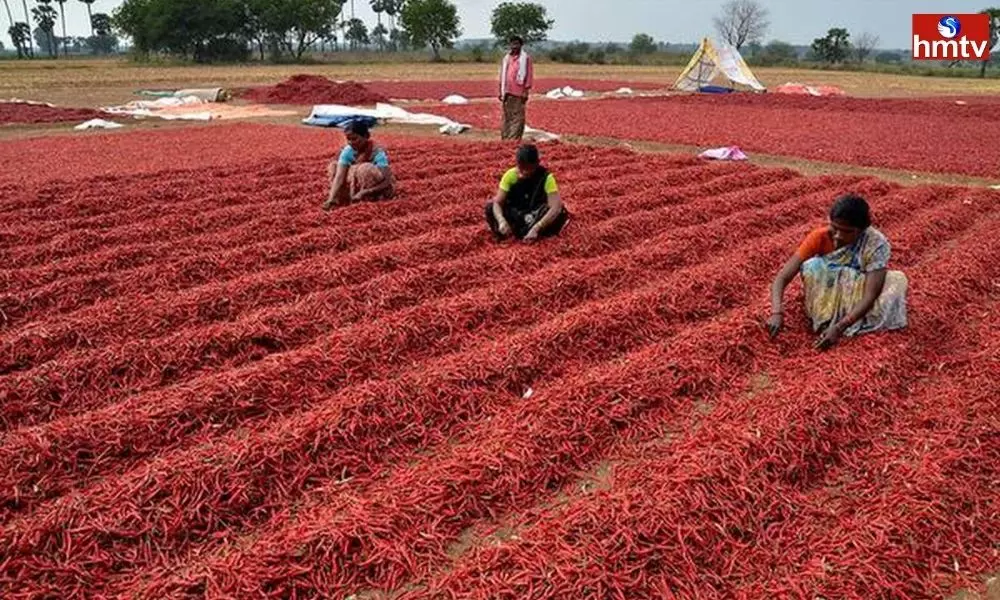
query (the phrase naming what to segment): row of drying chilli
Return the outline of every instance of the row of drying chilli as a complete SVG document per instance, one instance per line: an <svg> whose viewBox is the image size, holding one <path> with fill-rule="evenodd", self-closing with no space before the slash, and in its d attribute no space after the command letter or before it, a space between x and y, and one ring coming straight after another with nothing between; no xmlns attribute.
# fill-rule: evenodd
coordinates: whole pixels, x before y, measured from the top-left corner
<svg viewBox="0 0 1000 600"><path fill-rule="evenodd" d="M557 380L526 403L507 400L498 412L417 463L401 460L376 482L352 491L333 484L290 521L283 515L263 534L256 530L248 547L237 543L220 551L213 561L181 564L182 570L165 569L161 581L132 581L145 598L192 588L233 595L346 594L362 589L391 590L448 563L449 550L463 530L477 522L538 500L538 490L557 489L600 456L656 407L672 405L672 410L653 413L660 423L665 413L681 419L695 398L716 398L714 411L695 428L679 424L680 431L697 432L680 449L700 455L645 461L624 481L616 476L615 497L632 503L618 511L603 498L584 498L550 524L566 532L562 544L584 548L563 561L559 543L532 545L525 530L504 546L529 549L523 554L500 553L495 562L474 563L475 572L443 568L443 581L431 587L430 597L443 590L455 595L477 592L481 597L524 597L548 589L547 597L606 595L614 585L626 596L666 590L705 591L706 577L721 576L766 516L744 514L752 510L766 512L783 493L775 485L806 491L817 485L838 449L829 444L852 445L851 435L861 435L851 397L830 389L831 384L868 392L862 402L887 394L881 406L891 407L892 397L918 378L927 358L977 348L963 334L977 324L942 318L916 340L881 347L870 343L830 365L815 365L804 399L789 403L804 384L800 381L751 400L740 392L752 373L766 364L805 366L801 357L784 358L764 340L750 320L755 310L737 307L698 327L684 327L674 332L649 332L652 343L619 360ZM925 219L898 233L911 232L926 244L928 259L910 268L915 281L927 284L917 295L917 303L974 302L988 292L981 279L995 275L996 251L989 248L987 231L995 226L996 216L959 238L964 246L933 256L942 238L923 234ZM721 553L710 543L720 523L729 524L732 547ZM870 360L866 379L838 380L863 357ZM970 226L978 215L970 212L947 223L954 233ZM622 519L602 530L592 511ZM946 281L958 263L969 267L958 283ZM955 344L934 346L937 334L954 332ZM705 480L691 472L702 470L722 469L716 480ZM876 378L895 367L906 376L896 379ZM589 347L581 326L573 340ZM658 306L651 298L636 299L638 306ZM486 557L496 556L491 543L480 548ZM684 541L670 554L679 527ZM945 211L928 211L923 218L941 217ZM884 415L873 410L874 427ZM669 302L663 289L655 301ZM759 495L747 499L747 485ZM965 527L966 540L976 532Z"/></svg>
<svg viewBox="0 0 1000 600"><path fill-rule="evenodd" d="M125 178L121 180L78 187L77 191L39 190L36 197L55 196L60 201L40 200L41 207L6 212L11 221L4 229L5 256L19 265L29 265L85 254L117 246L157 240L156 234L168 231L193 235L220 222L216 230L223 230L229 220L241 215L248 219L257 216L252 211L239 213L238 208L275 204L274 194L282 194L286 188L305 189L326 183L319 170L324 166L320 157L248 166L241 169L221 169L211 176L197 171L161 174L159 182ZM455 165L449 173L438 173L434 177L484 166L484 157ZM400 181L419 180L424 174L404 171L399 174ZM282 200L297 207L305 204L305 197ZM413 158L403 157L398 159L409 163Z"/></svg>
<svg viewBox="0 0 1000 600"><path fill-rule="evenodd" d="M473 402L499 404L489 418L480 418L455 441L444 442L420 462L407 461L405 455L376 482L346 490L334 481L293 518L281 514L263 534L256 530L248 547L237 543L219 551L214 560L184 563L178 577L173 564L160 578L136 580L128 591L148 598L193 588L228 594L344 594L363 589L391 589L447 563L449 549L463 530L481 520L538 500L538 491L557 489L598 458L656 406L670 404L682 414L692 399L732 393L732 381L761 367L764 359L800 364L800 358L782 359L750 322L755 309L738 306L714 317L706 325L657 328L657 323L684 323L684 314L697 315L698 309L680 307L705 292L689 279L687 295L666 285L587 309L591 317L580 322L565 336L599 356L608 356L609 341L640 328L639 345L622 360L583 370L570 369L536 393L531 402L512 401L511 394L481 392ZM788 403L788 388L774 394L777 404L762 403L785 420L762 419L776 429L773 440L762 424L759 442L738 432L747 428L747 410L717 413L728 417L724 431L691 447L729 467L733 462L745 468L755 464L755 454L726 456L713 445L721 438L747 442L771 464L756 462L757 472L799 488L818 477L808 467L824 468L825 443L841 430L836 417L855 418L840 405L830 412L809 412L810 402ZM986 232L995 225L995 217L960 238L967 247L934 257L932 251L943 239L923 233L929 220L944 216L947 210L933 210L897 233L923 242L930 257L910 270L916 281L928 284L917 296L919 301L973 301L986 291L980 279L990 275L996 252L989 252ZM553 562L552 548L540 547L519 566L529 565L537 575L535 591L552 584L550 596L601 594L595 586L643 573L642 563L609 569L598 555ZM589 538L598 545L661 525L664 495L680 495L679 510L700 506L683 497L689 477L672 478L648 494L649 475L671 470L636 470L636 488L626 487L626 498L643 502L651 513L642 515L621 511L629 527L604 531ZM510 591L510 597L524 597L530 588L519 584L505 590L501 581L525 581L515 572L505 579L502 562L460 580L486 596ZM873 375L896 362L913 382L918 370L906 370L927 358L911 352L934 343L930 331L910 344L888 346L872 368ZM942 280L968 252L977 257L962 278L960 290ZM717 521L700 513L675 521L712 532ZM954 233L972 225L980 211L970 211L945 223ZM721 482L720 492L740 499L744 492L739 479ZM649 543L657 550L674 539L672 526L663 524L659 538ZM739 273L755 264L743 251L719 258L719 264L741 256L744 263L733 265ZM873 352L870 344L842 362L842 369ZM665 568L690 583L704 573ZM531 351L527 334L523 345L516 344L507 360ZM827 366L813 366L819 380L838 375ZM576 575L558 579L545 565L554 565ZM586 582L590 564L602 566L595 582ZM948 321L944 331L962 332L963 322ZM881 388L890 394L906 389L900 381ZM968 345L939 346L939 352L968 350ZM539 349L538 361L559 347L555 345ZM605 511L601 499L587 499L588 506ZM720 291L715 304L736 303ZM765 253L768 258L781 257L778 244ZM729 293L736 298L744 281L736 281ZM680 557L658 561L662 565L677 565ZM456 410L465 410L470 402L458 400ZM609 320L602 326L595 325L598 314ZM626 548L620 548L624 558L636 556ZM813 382L818 392L830 385ZM764 497L752 506L769 506ZM812 451L820 456L802 463ZM676 281L695 273L677 273ZM651 589L636 586L636 594Z"/></svg>
<svg viewBox="0 0 1000 600"><path fill-rule="evenodd" d="M21 266L0 271L0 280L9 282L13 291L30 290L61 278L112 273L134 269L168 257L173 260L193 257L203 253L231 250L243 243L249 253L264 238L287 238L321 228L329 229L330 223L316 217L311 202L322 187L322 179L314 162L306 172L285 186L280 180L265 189L257 188L251 193L238 190L226 193L250 200L233 205L222 200L218 191L208 188L203 192L214 200L203 201L226 205L215 210L204 210L198 205L187 207L182 214L156 219L150 222L104 229L100 239L93 234L77 233L77 229L91 227L73 222L67 226L75 237L87 240L87 247L68 250L74 244L66 238L47 243L45 248L29 244L25 249L35 255L27 261L23 255L14 260L13 249L8 249L12 263ZM368 222L377 216L389 217L427 213L442 206L427 206L427 196L406 194L407 179L403 178L403 196L393 205L363 205L369 210L353 210L337 217L336 227L342 229ZM435 187L454 189L468 173L432 180ZM458 190L484 195L488 187L480 182ZM150 204L159 202L154 195L145 198ZM63 254L59 257L50 256L54 248Z"/></svg>
<svg viewBox="0 0 1000 600"><path fill-rule="evenodd" d="M488 241L484 236L472 236L473 226L481 222L481 212L470 209L467 202L423 196L418 210L407 211L400 205L391 209L397 213L370 227L360 227L350 223L330 229L316 228L313 232L300 233L293 227L284 237L216 254L209 253L163 265L155 264L121 272L67 279L21 294L12 294L6 298L8 319L35 309L36 321L5 335L0 352L0 372L25 368L39 358L7 354L21 348L31 348L29 341L34 329L44 327L47 345L59 348L59 321L77 321L68 333L92 346L100 343L80 327L79 320L94 320L98 326L106 324L102 318L87 319L88 313L105 314L107 304L99 310L88 310L88 306L102 299L118 304L119 323L131 327L156 312L156 304L167 300L174 307L187 296L196 295L214 303L221 297L235 303L234 297L251 292L258 280L283 282L287 285L321 275L317 270L343 267L324 254L337 251L349 255L380 245L386 246L396 240L412 242L429 233L452 231L452 237L437 236L438 242L469 249L483 247ZM673 183L711 179L723 170L707 169L703 171L684 170L661 176L661 180ZM375 268L361 270L351 269L344 277L362 277ZM188 309L181 314L189 317L202 311ZM405 255L390 258L405 262L410 258ZM587 208L587 197L581 197L581 208ZM119 296L107 299L113 289ZM52 303L60 304L47 310L42 309ZM65 346L77 346L70 341Z"/></svg>
<svg viewBox="0 0 1000 600"><path fill-rule="evenodd" d="M621 297L613 297L602 303L584 304L577 310L508 339L503 353L495 358L484 350L492 345L487 342L479 347L459 354L459 363L454 365L455 357L444 357L440 373L427 372L431 367L419 369L403 381L372 382L340 400L326 400L317 408L298 416L291 416L286 424L264 429L261 434L274 438L240 442L240 438L233 439L229 450L217 449L211 453L215 457L248 458L246 477L236 479L231 489L223 482L235 472L233 465L224 465L223 478L206 474L207 479L192 482L192 488L184 488L183 483L196 464L205 465L206 460L194 461L188 469L166 462L162 475L154 477L147 473L137 480L146 485L156 483L152 490L117 497L159 498L156 485L169 492L180 489L191 489L193 504L178 498L171 499L161 510L171 506L189 510L187 519L223 511L218 525L254 512L241 502L260 500L267 490L252 488L265 482L277 492L295 490L309 482L332 481L351 475L362 477L372 471L371 462L397 455L402 460L415 449L444 441L458 423L448 426L446 421L457 419L482 423L483 436L497 429L497 418L486 421L486 416L510 405L512 396L496 378L508 372L506 384L516 386L536 378L568 377L567 384L551 388L573 390L590 383L572 383L578 380L604 382L602 369L595 369L575 377L563 368L568 365L592 363L594 353L604 357L614 349L638 347L673 334L694 336L702 327L682 327L689 319L699 320L716 315L720 309L747 303L745 290L768 262L748 254L745 249L734 250L694 270L704 270L702 277L689 277L693 273L679 272L661 286L653 285L646 289ZM959 231L973 222L982 207L964 208L925 209L912 226L899 228L898 235L928 249L948 238L936 234ZM55 539L42 545L54 549L67 547L57 541L65 525L58 517L87 499L71 496L57 502L50 513L57 521L48 520L39 515L15 523L12 531L44 526ZM657 345L655 352L675 352L703 366L712 362L699 357L716 357L715 352L722 352L722 360L735 348L727 345L717 346L714 352L698 354L677 345L675 339L671 344ZM200 529L196 523L184 523L153 508L149 514L157 521L138 531L162 531L169 525L177 526L174 536ZM787 229L782 235L765 244L761 255L777 261L799 233ZM122 534L122 528L111 523L105 525L97 513L81 511L75 532L88 530L100 537L100 527L108 527ZM903 193L900 202L887 207L885 218L890 223L923 206L920 200L906 201L907 195ZM150 544L161 545L137 534L122 552L131 559L149 556ZM408 571L407 562L397 563L387 559L382 583L389 586ZM96 584L107 581L110 574L90 559ZM745 274L728 283L716 276L720 269ZM17 573L22 578L39 557L25 562L15 560L10 564L21 566ZM289 464L288 461L309 460L311 453L319 453L313 466ZM265 382L255 381L247 384L246 389L258 393ZM694 369L684 374L682 389L689 387L691 374L699 371ZM483 389L469 390L470 379L480 381ZM21 541L38 539L35 535L22 530ZM131 519L135 509L123 507L123 518ZM454 384L441 383L447 373L453 373ZM107 502L108 498L91 505L91 511L97 510ZM715 369L716 373L725 380L730 376L725 369ZM931 226L934 236L926 236L928 222L944 224ZM228 503L236 504L236 514L227 514ZM368 570L347 571L356 579ZM479 498L500 498L504 495L475 494ZM220 494L213 506L206 498L216 493ZM288 473L292 481L281 481L279 473ZM714 286L715 296L706 293L705 285ZM335 436L320 443L316 435ZM121 494L124 488L117 486L108 493ZM631 373L635 363L630 361L624 368ZM699 343L718 344L702 336ZM818 197L811 200L815 206L825 201ZM271 471L266 465L273 460L278 460ZM321 470L313 473L301 470L307 467ZM635 341L630 344L622 339L631 335ZM421 399L422 405L412 405L412 399ZM404 448L384 447L387 442ZM577 453L572 452L562 458L568 460ZM91 546L73 545L83 551ZM549 341L539 348L538 339ZM334 364L346 357L335 356ZM412 424L424 424L415 431ZM58 562L70 557L55 557ZM482 446L482 440L470 446ZM295 450L304 441L306 446ZM370 535L377 535L377 526ZM738 371L739 364L730 365ZM371 584L375 581L355 582ZM552 333L541 333L550 328Z"/></svg>
<svg viewBox="0 0 1000 600"><path fill-rule="evenodd" d="M72 424L72 429L89 440L84 443L89 446L93 444L100 445L105 436L99 434L101 429L111 426L123 417L130 419L142 419L141 415L153 408L155 413L170 406L169 402L150 402L144 397L138 397L119 405L109 405L106 410L52 422L47 428L57 428ZM48 445L59 446L58 452L63 453L68 458L73 456L72 445L64 438L57 442L48 439L48 435L40 435L46 447L40 447L35 440L39 437L40 431L26 430L23 435L12 434L10 448L16 447L15 438L23 438L28 445L17 452L28 463L23 463L24 470L34 470L35 474L30 481L43 480L47 483L42 496L61 493L62 485L57 485L58 480L44 474L51 468L59 469L62 460L50 461ZM599 254L615 247L623 248L635 242L637 236L636 232L645 228L649 232L661 231L669 227L670 219L658 219L656 227L651 227L648 222L649 212L632 217L624 216L616 220L598 222L594 227L600 234L584 238L583 244L592 248ZM236 401L227 404L219 398L212 399L219 394L213 393L204 388L189 388L183 410L178 407L189 427L197 428L203 424L199 416L213 417L215 429L224 425L219 422L227 420L219 413L204 411L222 401L223 406L217 407L226 411L231 418L239 414L240 402ZM282 380L276 373L283 373L296 378L301 385L306 380L301 376L296 375L297 365L303 361L322 359L324 364L328 363L336 370L338 362L330 355L325 343L329 340L329 336L312 341L309 346L294 352L283 353L262 364L271 366L272 370L278 369L273 376L277 378L276 384ZM175 425L172 419L178 415L161 414L156 420L166 418L155 431L151 429L152 423L139 428L129 425L124 426L122 432L127 438L133 435L142 435L145 439L144 445L149 447L153 435L164 442L176 443L182 439L181 432L170 428ZM228 388L231 380L248 372L245 377L250 378L267 377L261 364L255 364L235 373L231 372L223 372L212 378L200 380L203 386L208 385L216 387ZM101 472L95 469L95 464L85 462L90 465L80 464L65 475L67 483L74 481L80 472L87 471L96 476ZM28 480L13 488L19 504L31 495L32 484ZM142 455L127 440L115 434L106 439L118 439L123 448L129 448L128 452L133 460ZM521 274L530 272L531 264L520 258L509 263L511 269L522 269ZM31 410L30 406L38 404L30 400L23 402L10 402L11 409L15 411L22 407L26 410ZM352 336L337 331L344 341L341 345L348 349L352 347L351 342ZM43 397L62 396L62 391L50 389ZM99 460L106 461L114 457L105 450L100 453ZM543 254L536 259L536 267L544 264L544 260L552 258ZM740 206L738 193L732 193L733 208ZM366 305L371 299L367 297L363 296L354 301ZM312 376L317 376L325 372L312 365ZM548 285L559 286L559 280L550 278ZM392 336L392 328L386 328L382 336ZM36 374L28 370L26 379L35 379ZM170 396L172 390L168 388L159 394ZM133 405L139 408L139 413L125 408ZM330 307L331 318L336 318L337 311ZM113 413L111 420L105 420L105 413ZM97 428L87 432L90 422ZM282 394L282 398L290 393L286 388ZM423 298L433 298L438 295L434 293ZM514 253L508 250L507 254L514 259ZM637 276L643 277L644 271L639 271ZM480 295L489 291L476 290ZM135 337L136 333L130 332L128 337ZM81 447L76 452L87 453ZM43 467L43 463L51 463L48 468ZM286 405L275 402L278 408ZM202 409L195 409L196 405L202 405ZM252 415L254 411L248 409L248 415ZM390 338L385 343L391 347ZM624 222L631 218L631 225ZM501 297L493 302L503 301ZM561 248L560 251L566 252L569 250ZM575 251L574 256L583 252ZM49 339L53 337L50 330ZM154 450L156 445L148 449ZM257 395L263 392L258 390Z"/></svg>
<svg viewBox="0 0 1000 600"><path fill-rule="evenodd" d="M921 327L899 340L866 340L825 361L793 355L759 365L773 375L770 389L748 395L748 380L715 397L709 414L691 415L676 427L677 438L663 443L661 450L623 460L614 468L614 490L576 496L560 507L508 525L517 535L509 541L484 542L429 580L429 588L405 597L675 597L869 597L874 591L904 598L949 594L956 584L976 584L975 576L996 566L989 547L1000 531L994 488L1000 462L1000 442L995 415L999 345L990 333L998 323L995 306L986 313L974 307L997 292L984 282L995 281L997 252L988 241L995 215L958 239L959 244L912 268L914 304L921 309ZM747 337L746 357L768 350L752 335ZM304 553L319 566L333 557ZM712 324L738 328L740 320ZM241 589L235 575L229 589ZM628 392L648 400L642 390Z"/></svg>
<svg viewBox="0 0 1000 600"><path fill-rule="evenodd" d="M179 322L164 337L150 337L155 332L130 329L119 338L92 350L80 351L8 376L12 391L6 396L3 419L7 428L96 408L124 394L182 380L192 373L240 365L239 355L259 359L261 351L291 351L335 327L373 318L446 294L453 295L540 269L550 257L535 253L527 259L511 248L484 245L448 261L450 246L442 250L422 236L418 238L419 245L399 252L379 252L377 257L400 256L408 260L392 259L396 268L409 267L405 272L369 269L369 279L349 286L338 285L329 264L303 264L294 289L282 288L285 302L259 302L245 314L226 313L231 320L213 325L216 315L204 310L190 311L203 319L178 330ZM646 199L641 210L601 221L596 233L571 249L554 250L566 260L559 266L594 263L598 259L628 258L629 267L659 269L660 251L633 245L669 227L688 226L653 237L651 243L673 243L669 252L682 253L681 242L705 219L723 219L707 231L713 244L725 239L728 226L750 226L757 215L740 211L777 203L771 211L787 223L790 216L778 212L795 204L805 220L814 209L813 197L799 198L804 192L823 187L831 189L848 181L803 180L794 178L746 191L734 190L719 198L702 196L678 206L671 202L657 209ZM676 211L682 205L690 211L670 218L667 213ZM640 231L622 237L617 231ZM590 211L576 215L584 222ZM656 222L639 229L652 216ZM175 310L187 304L172 301ZM563 289L571 289L566 280L562 280ZM687 251L687 261L697 256ZM419 249L435 251L428 256ZM39 402L40 397L58 401ZM169 364L169 375L162 371Z"/></svg>
<svg viewBox="0 0 1000 600"><path fill-rule="evenodd" d="M302 195L300 188L281 189L275 205L269 206L275 195L264 189L269 201L263 206L243 206L227 212L237 221L250 221L244 227L187 236L182 225L171 229L164 222L138 229L160 239L172 235L181 238L158 243L133 243L92 254L98 248L92 246L80 251L60 249L59 252L73 252L64 261L1 272L0 277L29 287L19 293L17 284L12 285L11 293L0 299L8 328L32 319L32 310L43 310L58 303L60 312L75 310L94 301L95 294L104 299L136 292L126 285L147 286L142 290L180 289L213 280L225 279L243 271L278 266L315 253L343 250L399 238L434 225L458 224L475 221L478 215L468 209L468 196L485 198L489 188L483 183L470 184L477 191L462 197L466 202L457 201L448 193L455 185L468 182L470 174L466 172L435 180L441 196L422 194L412 201L401 201L381 210L397 217L362 228L357 213L335 228L316 216L314 206L307 205L310 195ZM49 250L33 251L36 255L30 263L54 260ZM205 227L215 228L217 214L204 219L197 217ZM102 269L111 263L121 269L109 271ZM481 181L489 181L484 170ZM318 174L313 178L322 181Z"/></svg>

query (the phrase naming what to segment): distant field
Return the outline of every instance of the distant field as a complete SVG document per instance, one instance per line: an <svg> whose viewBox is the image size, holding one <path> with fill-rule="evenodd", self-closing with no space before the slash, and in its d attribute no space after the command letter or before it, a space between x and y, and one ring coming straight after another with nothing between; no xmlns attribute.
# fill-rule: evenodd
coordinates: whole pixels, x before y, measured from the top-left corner
<svg viewBox="0 0 1000 600"><path fill-rule="evenodd" d="M21 97L73 106L88 106L126 100L131 92L142 87L245 86L274 83L296 73L312 73L340 79L375 80L413 80L490 79L496 76L493 63L448 63L288 65L171 66L165 65L140 65L117 59L95 60L0 61L0 98ZM962 95L1000 93L1000 80L955 79L846 72L760 68L754 70L766 85L778 85L790 81L839 85L855 96ZM540 63L537 69L539 77L564 77L656 82L670 86L680 71L675 67L571 65Z"/></svg>

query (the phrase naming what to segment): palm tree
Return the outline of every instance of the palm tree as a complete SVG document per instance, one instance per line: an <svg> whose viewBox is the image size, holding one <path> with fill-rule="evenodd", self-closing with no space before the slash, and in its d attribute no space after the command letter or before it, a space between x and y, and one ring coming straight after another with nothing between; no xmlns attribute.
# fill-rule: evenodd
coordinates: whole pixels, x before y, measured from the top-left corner
<svg viewBox="0 0 1000 600"><path fill-rule="evenodd" d="M393 45L395 48L395 40L398 39L398 35L396 17L400 14L405 0L382 0L383 10L388 16L390 20L390 39L393 40Z"/></svg>
<svg viewBox="0 0 1000 600"><path fill-rule="evenodd" d="M376 27L371 32L371 39L373 39L377 45L380 52L385 50L386 42L389 31L383 23L378 23Z"/></svg>
<svg viewBox="0 0 1000 600"><path fill-rule="evenodd" d="M383 48L384 42L378 38L377 32L383 29L382 22L382 14L385 9L385 0L370 0L370 5L377 18L377 27L372 30L373 37L376 39L380 52Z"/></svg>
<svg viewBox="0 0 1000 600"><path fill-rule="evenodd" d="M68 50L66 25L65 16L65 4L67 0L54 0L59 4L59 8L61 20L62 30L62 38L63 44L64 56L68 56Z"/></svg>
<svg viewBox="0 0 1000 600"><path fill-rule="evenodd" d="M96 0L79 0L86 5L88 14L88 20L90 24L92 38L95 35L93 22L92 5Z"/></svg>
<svg viewBox="0 0 1000 600"><path fill-rule="evenodd" d="M8 32L15 44L18 58L23 58L23 52L22 47L15 35L15 24L12 12L10 8L8 0L3 0L4 6L6 10L10 25Z"/></svg>
<svg viewBox="0 0 1000 600"><path fill-rule="evenodd" d="M58 50L54 34L56 12L51 6L52 0L37 0L40 6L33 7L32 11L37 27L47 35L49 43L49 54L51 58L56 58Z"/></svg>
<svg viewBox="0 0 1000 600"><path fill-rule="evenodd" d="M27 0L22 0L24 15L25 23L28 25L30 31L31 16L28 7ZM34 58L33 47L34 45L31 39L31 37L29 34L28 49L29 57Z"/></svg>
<svg viewBox="0 0 1000 600"><path fill-rule="evenodd" d="M341 32L340 39L343 40L343 47L346 51L347 47L347 34L350 23L346 18L339 23L338 28Z"/></svg>

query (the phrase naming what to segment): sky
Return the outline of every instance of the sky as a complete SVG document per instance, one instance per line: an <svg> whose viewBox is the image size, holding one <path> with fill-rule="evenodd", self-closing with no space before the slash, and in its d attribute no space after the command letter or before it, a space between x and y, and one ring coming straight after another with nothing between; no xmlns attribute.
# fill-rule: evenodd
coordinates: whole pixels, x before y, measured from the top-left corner
<svg viewBox="0 0 1000 600"><path fill-rule="evenodd" d="M658 40L674 43L693 43L713 33L712 20L726 0L534 0L544 5L555 22L550 40L627 41L636 33L646 32ZM989 4L991 0L840 0L832 1L810 0L759 0L769 10L771 25L768 38L806 45L833 26L846 27L851 33L872 32L880 36L880 47L905 49L910 47L911 13L958 13L977 12ZM458 7L464 38L489 38L489 14L500 0L453 0ZM66 4L68 35L89 35L86 7L78 1L70 0ZM367 0L354 0L356 15L370 24L376 20ZM93 12L111 12L121 0L95 0ZM20 0L9 0L16 20L23 11ZM1 14L2 30L7 30L6 14ZM350 0L344 10L350 13ZM992 4L1000 4L1000 0L992 0Z"/></svg>

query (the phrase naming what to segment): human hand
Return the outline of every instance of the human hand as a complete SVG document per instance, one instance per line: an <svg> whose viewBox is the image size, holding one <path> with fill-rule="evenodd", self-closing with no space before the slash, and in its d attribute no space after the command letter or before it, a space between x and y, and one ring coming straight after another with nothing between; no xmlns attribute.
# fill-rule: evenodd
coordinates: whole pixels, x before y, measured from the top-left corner
<svg viewBox="0 0 1000 600"><path fill-rule="evenodd" d="M780 332L783 325L783 318L782 313L778 312L777 313L773 313L766 323L769 335L773 340Z"/></svg>
<svg viewBox="0 0 1000 600"><path fill-rule="evenodd" d="M528 243L536 241L539 237L539 233L536 227L532 227L522 240Z"/></svg>
<svg viewBox="0 0 1000 600"><path fill-rule="evenodd" d="M842 334L839 325L833 324L822 334L815 344L814 347L820 350L826 350L831 348L837 344Z"/></svg>
<svg viewBox="0 0 1000 600"><path fill-rule="evenodd" d="M503 236L507 236L511 234L511 229L509 224L505 219L501 219L498 224L498 229L499 233Z"/></svg>

